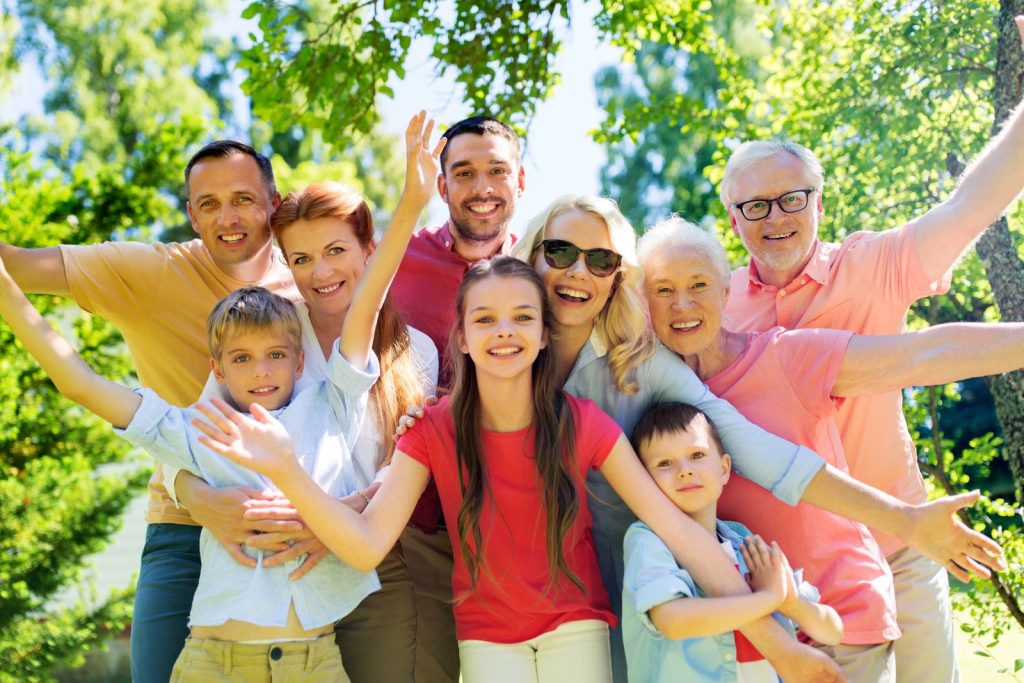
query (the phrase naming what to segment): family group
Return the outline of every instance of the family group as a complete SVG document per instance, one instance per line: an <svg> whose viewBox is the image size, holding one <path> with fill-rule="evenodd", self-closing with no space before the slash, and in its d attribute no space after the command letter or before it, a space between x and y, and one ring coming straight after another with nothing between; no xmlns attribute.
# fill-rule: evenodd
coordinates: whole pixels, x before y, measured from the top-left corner
<svg viewBox="0 0 1024 683"><path fill-rule="evenodd" d="M434 123L421 111L407 125L405 188L378 240L368 202L349 186L322 181L280 196L268 158L241 142L219 140L196 151L184 170L188 217L199 238L181 243L113 242L32 249L0 244L0 315L61 390L162 463L154 475L131 633L132 681L353 681L357 683L744 681L958 682L946 571L960 578L1005 568L1000 547L956 518L977 494L928 501L902 411L900 389L1004 372L1024 366L1024 325L962 323L904 333L906 313L916 300L945 293L957 260L1024 187L1024 124L1019 106L944 202L903 226L868 226L835 244L818 240L826 205L824 170L811 150L789 141L749 141L734 149L719 194L750 261L734 271L717 236L674 215L638 234L610 199L592 196L560 196L516 236L509 229L527 181L516 133L487 115L458 121L432 143ZM38 313L22 292L62 295L121 329L141 385L131 389L97 375ZM435 188L449 211L443 225L414 230Z"/></svg>

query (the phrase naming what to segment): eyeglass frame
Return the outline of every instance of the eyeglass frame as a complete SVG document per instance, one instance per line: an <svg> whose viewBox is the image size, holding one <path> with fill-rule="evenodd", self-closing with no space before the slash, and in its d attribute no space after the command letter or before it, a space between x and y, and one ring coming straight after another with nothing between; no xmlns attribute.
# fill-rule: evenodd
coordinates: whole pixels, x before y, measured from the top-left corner
<svg viewBox="0 0 1024 683"><path fill-rule="evenodd" d="M810 203L809 198L810 194L816 192L817 188L803 188L789 191L788 191L773 199L755 198L741 202L731 204L730 208L739 209L742 216L748 221L757 221L762 220L770 216L772 209L772 204L778 206L779 210L786 214L798 213L806 209ZM744 209L745 206L754 202L767 202L768 206L768 210L765 215L758 218L749 218ZM797 193L803 193L805 200L804 205L798 209L788 210L781 204L780 199Z"/></svg>
<svg viewBox="0 0 1024 683"><path fill-rule="evenodd" d="M580 255L584 254L584 263L588 271L596 277L611 277L618 271L622 261L622 255L611 249L599 247L584 249L567 240L561 239L544 239L537 244L534 250L541 249L545 261L549 267L561 270L571 268L579 259ZM571 262L563 266L556 265L547 252L546 245L555 243L564 244L577 251ZM609 272L603 274L595 271L589 259L591 254L606 254L614 255L614 261Z"/></svg>

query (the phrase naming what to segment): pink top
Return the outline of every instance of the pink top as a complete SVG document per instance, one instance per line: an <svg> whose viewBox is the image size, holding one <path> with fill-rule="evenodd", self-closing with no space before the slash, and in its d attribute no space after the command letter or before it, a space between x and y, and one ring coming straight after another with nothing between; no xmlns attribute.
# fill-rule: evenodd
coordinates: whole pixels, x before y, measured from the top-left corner
<svg viewBox="0 0 1024 683"><path fill-rule="evenodd" d="M780 289L760 282L755 263L734 271L726 313L729 329L746 332L763 331L778 325L789 329L810 328L834 328L870 335L901 334L910 305L920 298L947 291L951 276L948 269L941 281L929 281L914 241L912 222L901 228L880 232L856 232L839 244L817 242L808 265L789 285ZM914 505L925 501L927 496L917 462L916 450L903 416L901 391L847 399L839 410L836 419L848 459L850 473L858 479ZM898 538L875 532L886 555L906 545ZM951 262L928 268L932 273L953 267Z"/></svg>
<svg viewBox="0 0 1024 683"><path fill-rule="evenodd" d="M429 468L439 491L456 560L452 580L455 598L454 613L458 640L473 639L499 643L514 643L532 639L567 622L596 618L614 625L615 621L598 567L592 532L592 520L583 483L588 469L600 467L623 431L591 401L568 396L575 422L575 460L577 464L579 507L572 529L562 543L567 562L587 589L582 591L565 578L545 591L550 574L545 543L546 514L542 500L541 484L533 457L534 433L532 427L512 433L481 431L484 465L488 489L480 519L486 564L479 572L476 591L471 592L469 574L461 553L456 519L463 499L456 464L454 427L448 397L429 409L423 419L401 438L396 448Z"/></svg>
<svg viewBox="0 0 1024 683"><path fill-rule="evenodd" d="M892 575L877 543L865 526L804 503L791 507L774 499L768 491L734 473L719 501L718 518L738 521L768 540L777 540L794 568L803 567L806 580L820 588L821 602L834 607L842 619L845 631L843 644L878 643L899 638ZM839 401L830 396L852 333L835 330L788 330L774 328L762 334L752 334L744 351L736 361L706 382L712 392L733 404L748 420L787 439L815 450L827 463L845 471L847 467L834 417Z"/></svg>

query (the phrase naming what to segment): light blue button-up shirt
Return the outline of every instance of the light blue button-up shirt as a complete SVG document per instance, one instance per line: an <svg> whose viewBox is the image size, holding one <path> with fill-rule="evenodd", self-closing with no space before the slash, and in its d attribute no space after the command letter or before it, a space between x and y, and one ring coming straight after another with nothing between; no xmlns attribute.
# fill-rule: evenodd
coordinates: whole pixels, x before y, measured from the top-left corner
<svg viewBox="0 0 1024 683"><path fill-rule="evenodd" d="M776 436L749 422L726 401L716 397L678 356L659 343L654 354L635 368L636 394L624 394L617 389L613 374L607 363L607 351L593 333L580 352L564 387L571 394L593 400L620 425L627 437L631 437L635 425L652 406L667 402L682 402L692 404L706 413L720 432L726 451L731 455L734 469L743 476L768 489L779 499L792 505L799 501L805 488L825 462L812 451ZM623 537L636 518L598 470L589 470L587 477L588 499L593 517L593 532L601 573L615 613L621 615L623 564ZM624 681L622 645L616 628L612 640L612 657L616 681Z"/></svg>
<svg viewBox="0 0 1024 683"><path fill-rule="evenodd" d="M671 552L654 532L640 521L631 526L625 537L625 565L622 628L627 654L629 678L633 683L726 683L737 680L737 656L734 633L730 631L714 636L673 640L662 635L649 618L648 610L677 598L701 598L706 597L687 571L678 566ZM739 551L742 539L751 533L739 523L717 521L718 538L731 545L741 574L748 570ZM818 601L818 590L802 580L798 569L794 574L801 598ZM776 613L775 617L792 633L793 623Z"/></svg>
<svg viewBox="0 0 1024 683"><path fill-rule="evenodd" d="M190 616L190 626L216 626L233 619L263 626L285 626L292 602L303 629L314 629L337 621L353 610L366 595L381 588L375 572L363 573L350 568L331 553L299 580L289 581L289 574L303 562L304 556L273 568L262 567L262 551L244 548L259 563L255 569L238 564L205 528L200 541L202 569ZM327 379L298 393L286 407L272 412L292 437L296 456L307 473L332 497L342 497L358 489L351 452L366 413L368 391L379 375L379 366L373 354L365 373L355 369L339 354L336 343L327 366ZM142 447L159 461L187 470L216 487L249 486L259 490L277 490L270 480L211 451L197 441L200 432L191 425L192 418L204 419L197 410L172 406L148 389L140 389L144 401L126 429L117 431L133 445Z"/></svg>

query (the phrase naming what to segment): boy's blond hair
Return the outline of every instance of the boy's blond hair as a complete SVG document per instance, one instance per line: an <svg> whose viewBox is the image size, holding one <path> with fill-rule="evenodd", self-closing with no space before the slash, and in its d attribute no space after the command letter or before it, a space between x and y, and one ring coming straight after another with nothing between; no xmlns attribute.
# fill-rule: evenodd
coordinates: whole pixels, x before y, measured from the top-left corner
<svg viewBox="0 0 1024 683"><path fill-rule="evenodd" d="M215 305L207 320L207 333L210 352L213 358L219 359L222 351L223 340L227 334L245 330L263 330L273 327L283 328L296 350L301 350L301 326L297 312L292 302L262 287L249 286L241 288L227 295Z"/></svg>

